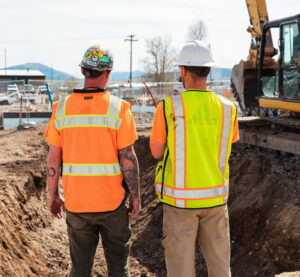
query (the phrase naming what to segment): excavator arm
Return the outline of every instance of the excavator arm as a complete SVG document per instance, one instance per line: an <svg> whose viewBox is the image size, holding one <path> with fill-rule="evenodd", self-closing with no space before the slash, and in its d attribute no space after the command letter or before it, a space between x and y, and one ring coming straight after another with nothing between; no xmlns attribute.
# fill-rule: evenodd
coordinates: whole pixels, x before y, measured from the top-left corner
<svg viewBox="0 0 300 277"><path fill-rule="evenodd" d="M239 103L242 110L248 115L253 114L253 112L258 105L257 99L258 84L257 75L259 63L259 56L261 48L262 23L269 21L267 9L265 0L246 0L246 3L250 20L250 25L247 30L251 34L252 40L250 45L249 54L246 61L241 60L241 62L233 67L232 71L231 84L234 96ZM266 40L264 52L264 65L273 69L277 67L277 63L271 58L279 52L273 46L272 37L269 29L266 34Z"/></svg>

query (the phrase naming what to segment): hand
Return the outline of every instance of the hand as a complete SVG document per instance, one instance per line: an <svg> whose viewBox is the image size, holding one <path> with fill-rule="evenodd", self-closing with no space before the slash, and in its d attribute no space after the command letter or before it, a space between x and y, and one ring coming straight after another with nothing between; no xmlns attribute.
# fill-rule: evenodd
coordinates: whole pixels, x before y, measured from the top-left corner
<svg viewBox="0 0 300 277"><path fill-rule="evenodd" d="M50 196L49 199L49 209L51 214L55 217L59 219L63 218L62 217L62 211L66 211L64 201L62 199L59 195L54 195L56 196Z"/></svg>
<svg viewBox="0 0 300 277"><path fill-rule="evenodd" d="M130 203L128 217L132 219L133 219L137 218L140 212L141 208L140 198L138 197L137 199L136 197L134 198L131 197L130 199Z"/></svg>

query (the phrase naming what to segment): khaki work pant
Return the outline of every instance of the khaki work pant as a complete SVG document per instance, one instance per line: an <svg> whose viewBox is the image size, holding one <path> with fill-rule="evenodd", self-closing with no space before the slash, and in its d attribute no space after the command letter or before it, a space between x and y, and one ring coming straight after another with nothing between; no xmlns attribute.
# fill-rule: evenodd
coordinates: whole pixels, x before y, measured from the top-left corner
<svg viewBox="0 0 300 277"><path fill-rule="evenodd" d="M163 210L164 214L163 219L163 239L162 243L164 248L167 271L167 277L195 277L195 243L197 239L205 259L209 277L231 277L230 266L230 245L229 222L227 205L204 209L183 209L177 208L163 204Z"/></svg>

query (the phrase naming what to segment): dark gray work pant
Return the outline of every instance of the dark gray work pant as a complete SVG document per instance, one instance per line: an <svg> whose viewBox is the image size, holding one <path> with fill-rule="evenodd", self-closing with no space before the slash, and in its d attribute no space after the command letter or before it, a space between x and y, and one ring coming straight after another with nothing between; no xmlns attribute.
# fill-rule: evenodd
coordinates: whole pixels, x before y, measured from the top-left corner
<svg viewBox="0 0 300 277"><path fill-rule="evenodd" d="M72 263L71 271L69 277L90 277L93 265L95 252L99 241L99 232L101 235L108 271L108 277L129 277L128 260L131 233L129 225L128 212L126 205L122 204L119 208L112 212L94 213L74 213L67 211L67 216L66 218L68 229L70 252Z"/></svg>

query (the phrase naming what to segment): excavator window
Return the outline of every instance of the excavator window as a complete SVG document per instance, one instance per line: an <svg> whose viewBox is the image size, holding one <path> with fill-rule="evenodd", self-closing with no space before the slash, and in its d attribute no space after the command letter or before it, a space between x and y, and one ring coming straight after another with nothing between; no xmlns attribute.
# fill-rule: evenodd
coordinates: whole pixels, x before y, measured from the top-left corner
<svg viewBox="0 0 300 277"><path fill-rule="evenodd" d="M278 51L274 52L271 58L270 55L266 55L264 59L263 67L262 80L262 91L264 96L272 98L277 98L279 97L278 76L278 65L279 53ZM271 34L272 39L274 42L274 46L272 45L276 50L279 49L279 45L275 44L279 43L280 29L277 27L272 27L266 31L265 35ZM265 48L270 48L270 44L269 46L265 45ZM271 32L272 29L272 34Z"/></svg>
<svg viewBox="0 0 300 277"><path fill-rule="evenodd" d="M283 50L282 57L282 66L281 64L282 72L282 96L286 98L300 98L300 43L299 26L296 22L292 24L282 25Z"/></svg>
<svg viewBox="0 0 300 277"><path fill-rule="evenodd" d="M300 52L299 35L298 24L294 23L296 24L284 25L283 28L284 46L283 63L284 65L299 64L300 64Z"/></svg>

